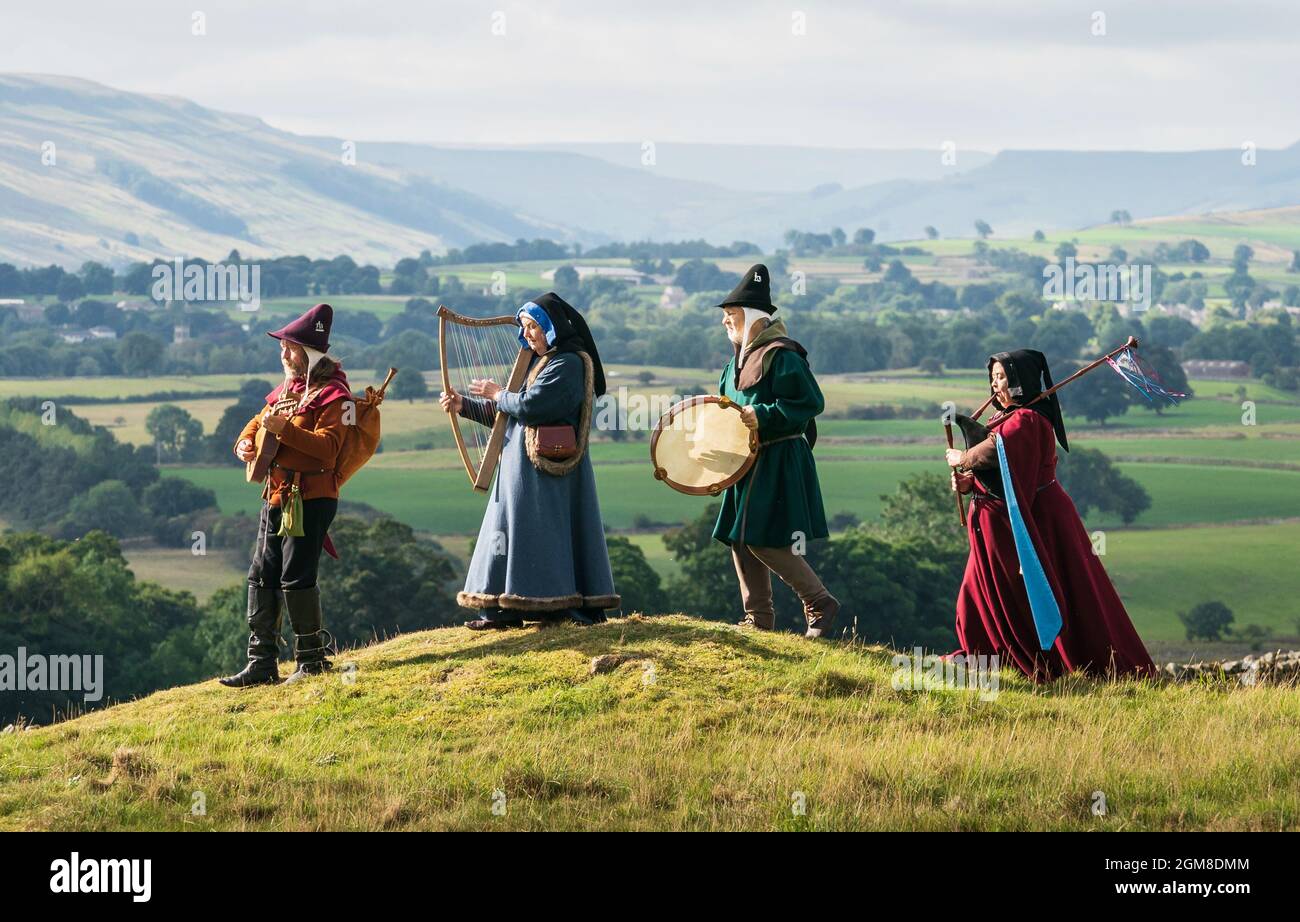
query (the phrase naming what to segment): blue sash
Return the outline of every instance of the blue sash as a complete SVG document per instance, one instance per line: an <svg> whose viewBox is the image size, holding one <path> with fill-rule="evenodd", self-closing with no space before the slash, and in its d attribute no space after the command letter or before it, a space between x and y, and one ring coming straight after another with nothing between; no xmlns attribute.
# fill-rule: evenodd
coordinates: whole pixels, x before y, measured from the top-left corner
<svg viewBox="0 0 1300 922"><path fill-rule="evenodd" d="M1001 434L995 436L1004 494L1017 554L1041 649L1051 649L1062 627L1062 620L1058 604L1039 559L1020 510Z"/></svg>

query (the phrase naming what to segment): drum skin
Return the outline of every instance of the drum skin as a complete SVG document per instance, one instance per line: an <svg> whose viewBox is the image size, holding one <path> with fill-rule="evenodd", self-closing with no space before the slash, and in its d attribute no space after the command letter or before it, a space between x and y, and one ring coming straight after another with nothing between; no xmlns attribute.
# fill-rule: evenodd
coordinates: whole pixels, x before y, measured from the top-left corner
<svg viewBox="0 0 1300 922"><path fill-rule="evenodd" d="M694 495L717 495L744 477L757 458L758 436L745 425L738 405L725 397L711 396L689 397L670 408L658 422L652 436L650 448L655 477L679 492Z"/></svg>

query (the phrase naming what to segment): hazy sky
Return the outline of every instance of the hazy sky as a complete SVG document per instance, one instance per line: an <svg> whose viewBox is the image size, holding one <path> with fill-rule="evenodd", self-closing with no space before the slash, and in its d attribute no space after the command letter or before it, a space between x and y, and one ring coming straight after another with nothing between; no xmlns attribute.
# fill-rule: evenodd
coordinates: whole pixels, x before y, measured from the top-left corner
<svg viewBox="0 0 1300 922"><path fill-rule="evenodd" d="M5 0L0 10L0 70L74 75L129 90L184 96L211 107L260 116L280 128L356 139L448 142L675 141L789 144L814 146L937 147L948 140L973 149L1036 148L1173 149L1288 145L1300 139L1300 93L1296 92L1300 39L1296 3L1240 0L1079 0L833 2L802 0L788 3L648 0L638 3L373 0L189 0ZM206 14L206 35L192 35L193 10ZM1093 35L1096 10L1105 14L1105 35Z"/></svg>

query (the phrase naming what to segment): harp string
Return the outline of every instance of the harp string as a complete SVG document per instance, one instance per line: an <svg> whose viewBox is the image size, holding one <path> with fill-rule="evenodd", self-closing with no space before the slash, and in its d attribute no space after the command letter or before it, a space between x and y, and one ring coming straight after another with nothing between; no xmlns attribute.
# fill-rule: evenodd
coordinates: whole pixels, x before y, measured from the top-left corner
<svg viewBox="0 0 1300 922"><path fill-rule="evenodd" d="M516 327L514 323L471 326L451 322L447 326L450 370L449 377L458 393L472 401L469 388L474 378L488 378L505 387L519 351ZM470 403L467 412L469 416L460 427L462 436L471 448L476 467L481 467L487 448L494 415L489 408L482 418L475 414L476 404Z"/></svg>

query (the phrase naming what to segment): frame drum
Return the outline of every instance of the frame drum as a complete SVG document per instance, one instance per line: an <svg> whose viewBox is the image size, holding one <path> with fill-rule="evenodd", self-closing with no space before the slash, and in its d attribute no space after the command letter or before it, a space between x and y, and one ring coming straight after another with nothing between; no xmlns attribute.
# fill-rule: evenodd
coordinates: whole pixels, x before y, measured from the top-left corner
<svg viewBox="0 0 1300 922"><path fill-rule="evenodd" d="M692 495L717 495L744 477L757 458L758 436L746 426L741 416L740 407L728 398L716 396L694 396L681 401L668 410L658 422L651 438L650 449L655 477L677 491Z"/></svg>

